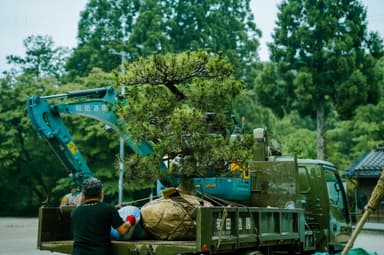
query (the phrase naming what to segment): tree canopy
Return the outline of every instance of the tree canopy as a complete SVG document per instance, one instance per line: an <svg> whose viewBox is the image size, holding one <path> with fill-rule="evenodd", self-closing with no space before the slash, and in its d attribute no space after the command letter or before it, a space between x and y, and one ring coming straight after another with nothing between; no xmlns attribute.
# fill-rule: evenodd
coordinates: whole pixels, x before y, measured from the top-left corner
<svg viewBox="0 0 384 255"><path fill-rule="evenodd" d="M220 1L216 0L202 1L191 1L147 0L143 1L129 0L118 1L90 0L81 15L78 32L79 44L67 63L67 68L72 76L81 75L87 75L93 67L98 67L106 71L110 71L119 65L120 61L119 57L111 53L111 49L126 52L128 61L133 61L141 56L145 57L153 54L170 52L175 53L190 50L204 49L217 53L221 52L228 57L234 68L234 73L237 78L245 79L250 83L254 73L253 68L257 60L257 49L259 45L258 39L261 33L255 25L250 7L250 0L238 1Z"/></svg>
<svg viewBox="0 0 384 255"><path fill-rule="evenodd" d="M69 56L69 49L61 47L55 47L54 43L51 37L47 35L44 36L40 35L31 35L26 38L23 42L25 49L25 57L15 56L17 55L11 55L7 56L7 60L8 64L15 65L11 71L14 75L21 74L30 74L37 78L40 77L45 77L54 76L58 81L64 75L65 71L64 67L66 58Z"/></svg>
<svg viewBox="0 0 384 255"><path fill-rule="evenodd" d="M210 170L219 172L224 171L226 162L233 160L244 161L246 158L232 152L229 142L229 137L234 126L230 118L232 101L244 88L243 83L234 79L231 66L226 58L219 55L211 55L203 51L194 51L177 54L154 55L148 58L140 58L136 61L128 65L126 74L123 78L124 83L128 86L126 97L128 104L121 109L120 115L127 120L130 132L139 140L145 139L153 146L155 154L151 160L147 158L138 158L135 154L130 160L130 177L135 176L142 180L143 169L147 169L146 179L158 177L158 162L162 162L164 155L170 159L180 158L178 171L181 176L204 176Z"/></svg>
<svg viewBox="0 0 384 255"><path fill-rule="evenodd" d="M58 164L54 158L43 156L51 153L49 148L35 146L40 143L36 133L31 127L26 112L25 102L27 95L33 94L37 91L51 91L57 80L51 79L44 80L40 79L33 79L31 75L18 76L15 82L8 77L0 80L0 152L0 165L2 177L0 183L0 188L1 192L0 199L4 209L3 211L9 214L22 212L29 213L26 210L38 202L45 200L50 193L50 184L55 182Z"/></svg>
<svg viewBox="0 0 384 255"><path fill-rule="evenodd" d="M272 63L265 66L264 71L258 76L256 88L259 94L260 102L271 108L281 116L294 110L298 111L302 116L310 116L317 119L317 158L326 159L325 134L326 130L325 119L331 108L337 111L341 119L348 119L352 117L357 107L369 103L378 103L380 96L379 83L382 82L382 75L376 65L379 58L383 56L383 41L377 34L367 32L366 10L358 0L339 1L322 0L318 1L304 0L285 0L279 6L278 20L273 35L273 42L269 45Z"/></svg>

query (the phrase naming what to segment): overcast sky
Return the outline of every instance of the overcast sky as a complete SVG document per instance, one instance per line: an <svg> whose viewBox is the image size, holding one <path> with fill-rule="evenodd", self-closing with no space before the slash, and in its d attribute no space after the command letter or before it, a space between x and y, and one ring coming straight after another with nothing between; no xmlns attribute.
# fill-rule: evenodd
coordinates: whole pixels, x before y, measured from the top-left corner
<svg viewBox="0 0 384 255"><path fill-rule="evenodd" d="M20 56L24 56L24 48L22 43L25 38L30 35L51 35L56 46L60 46L74 48L77 43L77 25L80 15L80 11L84 9L88 0L0 0L0 73L8 68L5 57L12 54ZM271 41L271 35L275 22L277 9L276 7L280 0L252 0L252 9L255 15L256 23L263 33L261 40L261 47L259 51L260 58L263 60L268 60L268 52L265 43ZM367 6L368 10L368 22L369 30L379 31L382 37L384 34L384 0L363 0L363 4Z"/></svg>

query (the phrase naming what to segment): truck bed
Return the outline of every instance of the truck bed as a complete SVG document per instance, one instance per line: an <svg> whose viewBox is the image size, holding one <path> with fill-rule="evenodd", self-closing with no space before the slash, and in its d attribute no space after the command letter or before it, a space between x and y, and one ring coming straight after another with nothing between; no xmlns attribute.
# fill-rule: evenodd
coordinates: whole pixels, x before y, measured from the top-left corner
<svg viewBox="0 0 384 255"><path fill-rule="evenodd" d="M293 245L304 241L304 213L302 209L263 208L254 207L202 207L197 209L196 228L196 240L192 241L172 241L150 240L112 241L114 255L127 254L155 254L159 255L188 254L198 253L209 250L210 254L226 253L230 254L237 250L258 250L264 247L274 247L286 245ZM69 210L66 211L56 207L42 207L39 212L38 247L41 250L47 250L60 253L71 254L73 240L72 242L71 238Z"/></svg>
<svg viewBox="0 0 384 255"><path fill-rule="evenodd" d="M171 241L149 240L141 240L139 241L112 241L113 250L113 254L127 254L127 251L131 252L128 254L143 254L139 252L144 249L146 254L171 254L188 253L195 252L196 248L196 241ZM72 240L63 240L59 241L48 241L42 242L38 249L45 250L67 254L71 254L73 242Z"/></svg>

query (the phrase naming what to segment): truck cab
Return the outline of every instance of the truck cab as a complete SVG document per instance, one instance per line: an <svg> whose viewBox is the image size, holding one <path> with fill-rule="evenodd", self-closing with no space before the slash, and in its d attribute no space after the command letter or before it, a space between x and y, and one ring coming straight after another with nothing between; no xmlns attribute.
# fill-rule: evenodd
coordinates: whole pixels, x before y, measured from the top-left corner
<svg viewBox="0 0 384 255"><path fill-rule="evenodd" d="M298 186L299 202L305 211L305 218L308 229L321 232L326 240L321 240L320 236L316 238L319 246L327 244L329 250L334 251L341 250L343 244L346 244L352 231L351 222L344 186L337 169L333 164L327 161L308 159L298 159Z"/></svg>

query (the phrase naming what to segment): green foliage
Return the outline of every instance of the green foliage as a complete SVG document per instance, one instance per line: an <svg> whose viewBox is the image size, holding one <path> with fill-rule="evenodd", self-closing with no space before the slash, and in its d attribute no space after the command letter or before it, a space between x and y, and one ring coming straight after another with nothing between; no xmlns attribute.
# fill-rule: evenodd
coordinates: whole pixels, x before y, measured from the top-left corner
<svg viewBox="0 0 384 255"><path fill-rule="evenodd" d="M110 49L126 52L128 62L136 61L140 57L147 57L153 54L170 52L175 53L191 50L206 49L216 53L221 53L228 57L234 68L235 77L243 79L250 85L255 77L252 69L256 66L258 41L261 33L256 27L250 7L250 1L219 1L215 0L205 1L190 1L148 0L144 1L130 0L116 1L90 0L81 15L78 32L79 44L67 64L71 77L79 76L86 76L93 67L98 67L105 71L110 71L118 66L120 62L119 56L112 53Z"/></svg>
<svg viewBox="0 0 384 255"><path fill-rule="evenodd" d="M305 114L311 114L315 116L318 104L330 100L335 104L342 118L350 118L353 111L351 107L369 102L377 104L378 98L374 96L377 92L377 74L370 77L375 72L374 65L377 60L374 56L382 56L383 52L382 40L377 36L369 38L366 31L366 11L359 1L338 2L330 1L319 1L315 3L308 1L283 1L280 7L279 21L273 36L274 42L270 45L271 53L271 59L278 64L279 71L283 74L289 72L296 72L294 80L283 79L287 82L293 82L284 89L295 91L291 95L296 97L296 103L289 103L290 106Z"/></svg>
<svg viewBox="0 0 384 255"><path fill-rule="evenodd" d="M53 79L35 79L29 75L22 75L13 80L8 76L0 80L1 87L0 102L0 167L2 177L0 183L1 196L0 196L2 207L0 215L25 214L31 215L37 212L35 209L50 195L50 190L56 181L56 173L62 169L56 160L43 156L51 153L44 141L38 138L36 133L32 128L29 122L26 111L26 101L27 95L31 95L37 92L52 92L54 87L58 82Z"/></svg>
<svg viewBox="0 0 384 255"><path fill-rule="evenodd" d="M173 48L172 52L201 49L209 49L216 53L221 52L228 57L234 69L234 74L236 78L245 80L250 83L252 78L248 72L253 68L257 59L257 48L259 45L257 39L262 33L256 28L253 15L250 8L250 1L225 1L211 0L202 2L197 0L191 1L173 1L165 0L166 11L162 14L166 17L165 27L171 29L163 31L170 37L170 44Z"/></svg>
<svg viewBox="0 0 384 255"><path fill-rule="evenodd" d="M244 85L233 78L230 65L226 59L219 55L211 55L203 51L195 51L176 54L155 55L147 59L141 58L137 61L127 66L126 76L122 79L128 87L126 97L128 104L119 111L120 116L127 120L129 130L137 140L146 139L153 147L156 154L152 157L140 158L134 155L127 159L130 170L128 179L141 182L146 175L153 182L158 176L158 165L165 155L170 159L179 158L174 163L174 171L184 177L197 176L204 176L210 170L219 172L224 170L226 162L234 160L245 160L245 158L239 158L242 153L232 154L228 141L231 126L228 122L230 113L231 100L241 93Z"/></svg>
<svg viewBox="0 0 384 255"><path fill-rule="evenodd" d="M127 39L131 36L134 20L136 20L140 1L136 0L108 1L106 0L90 0L87 4L85 10L81 12L81 16L78 27L78 45L69 59L66 65L70 79L80 76L87 76L93 68L100 68L105 71L109 72L118 66L120 62L120 57L111 53L110 48L119 51L123 50L130 52L125 46Z"/></svg>
<svg viewBox="0 0 384 255"><path fill-rule="evenodd" d="M256 87L261 103L272 108L280 117L293 110L297 111L303 116L317 117L319 137L324 138L325 118L332 108L337 110L340 119L350 119L353 115L357 106L369 103L377 103L379 99L379 93L380 72L375 65L379 57L383 56L384 52L382 39L376 34L368 34L366 26L366 11L360 2L356 0L344 1L331 1L327 0L313 1L285 0L280 4L277 25L273 34L273 41L270 45L272 63L264 67L263 71L256 80ZM326 158L325 146L322 138L318 142L318 158Z"/></svg>
<svg viewBox="0 0 384 255"><path fill-rule="evenodd" d="M46 77L53 76L60 81L65 72L64 69L65 58L69 56L69 50L65 48L59 47L55 47L52 38L49 36L31 35L26 38L23 42L26 51L25 53L25 57L15 56L17 55L11 55L7 56L7 60L8 64L13 64L15 67L9 72L15 75L19 74L30 75L36 77Z"/></svg>
<svg viewBox="0 0 384 255"><path fill-rule="evenodd" d="M137 20L131 24L132 26L132 32L128 39L128 46L126 50L129 54L131 62L141 56L149 56L156 53L165 52L171 52L173 48L170 38L166 31L172 30L169 25L167 25L164 19L166 6L160 3L166 1L149 0L141 1L138 11Z"/></svg>
<svg viewBox="0 0 384 255"><path fill-rule="evenodd" d="M288 132L286 130L286 135L282 137L281 141L284 155L296 155L300 158L309 158L313 159L316 158L316 132L309 130L305 128L295 128L289 123L285 123L285 127L288 129L293 129Z"/></svg>
<svg viewBox="0 0 384 255"><path fill-rule="evenodd" d="M279 72L276 64L272 62L269 62L264 64L261 72L259 72L255 81L255 91L257 96L258 102L267 107L272 109L279 117L283 117L283 116L291 111L291 108L293 93L290 88L288 81L292 81L292 76L290 72L284 76Z"/></svg>
<svg viewBox="0 0 384 255"><path fill-rule="evenodd" d="M382 119L384 108L384 101L382 100L378 105L368 105L359 107L356 111L356 115L352 120L346 121L342 121L336 124L336 127L328 132L329 141L330 159L331 161L337 164L343 169L347 168L351 163L354 160L363 153L368 152L379 146L384 144L384 124Z"/></svg>

